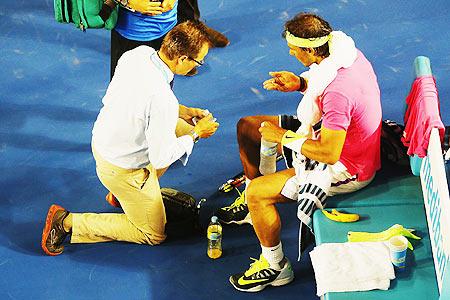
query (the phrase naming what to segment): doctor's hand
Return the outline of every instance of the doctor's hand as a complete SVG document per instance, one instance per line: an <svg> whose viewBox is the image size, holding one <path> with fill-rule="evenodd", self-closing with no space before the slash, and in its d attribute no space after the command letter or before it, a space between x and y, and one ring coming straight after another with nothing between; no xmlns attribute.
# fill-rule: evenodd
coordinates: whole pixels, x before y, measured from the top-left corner
<svg viewBox="0 0 450 300"><path fill-rule="evenodd" d="M273 78L266 80L263 84L264 89L269 90L274 90L284 92L288 92L297 91L300 86L300 77L291 72L285 71L281 71L277 72L268 72Z"/></svg>
<svg viewBox="0 0 450 300"><path fill-rule="evenodd" d="M282 139L284 135L287 130L284 129L278 126L277 126L270 122L262 122L258 132L260 132L263 139L270 142L277 143L281 143Z"/></svg>
<svg viewBox="0 0 450 300"><path fill-rule="evenodd" d="M185 106L180 104L179 107L179 118L183 119L184 120L188 123L194 126L197 121L211 114L207 109L194 108Z"/></svg>
<svg viewBox="0 0 450 300"><path fill-rule="evenodd" d="M194 131L197 133L200 138L208 138L214 134L218 128L219 127L219 123L215 122L212 115L210 114L205 117L199 120L195 126L194 127Z"/></svg>
<svg viewBox="0 0 450 300"><path fill-rule="evenodd" d="M150 16L159 15L163 13L163 11L162 2L151 2L148 0L129 0L128 3L128 7L129 7L143 14L152 15Z"/></svg>

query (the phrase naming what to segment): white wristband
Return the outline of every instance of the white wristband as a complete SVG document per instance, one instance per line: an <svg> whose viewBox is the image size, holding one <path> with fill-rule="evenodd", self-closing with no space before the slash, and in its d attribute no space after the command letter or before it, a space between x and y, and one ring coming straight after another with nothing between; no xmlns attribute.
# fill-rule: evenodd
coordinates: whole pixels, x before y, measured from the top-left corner
<svg viewBox="0 0 450 300"><path fill-rule="evenodd" d="M283 146L288 148L297 153L301 154L301 149L304 143L307 139L308 138L301 138L292 142L284 144Z"/></svg>

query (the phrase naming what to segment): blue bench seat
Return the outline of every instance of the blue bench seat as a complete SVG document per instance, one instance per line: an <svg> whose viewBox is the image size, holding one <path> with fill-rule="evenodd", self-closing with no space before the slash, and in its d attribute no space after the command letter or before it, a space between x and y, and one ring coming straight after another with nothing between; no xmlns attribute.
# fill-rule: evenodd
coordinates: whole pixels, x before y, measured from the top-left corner
<svg viewBox="0 0 450 300"><path fill-rule="evenodd" d="M327 207L331 208L352 207L362 207L381 206L419 204L423 204L423 196L419 177L413 176L409 170L400 170L399 167L391 166L383 166L383 169L377 173L373 181L365 188L354 193L338 195L328 198L327 203Z"/></svg>
<svg viewBox="0 0 450 300"><path fill-rule="evenodd" d="M412 241L414 248L413 253L408 249L407 258L407 268L402 272L395 273L397 278L391 281L391 286L389 290L385 291L378 290L362 292L328 293L323 296L324 300L365 300L371 299L375 300L392 299L398 300L405 299L411 300L438 299L439 295L434 266L431 247L425 215L424 206L419 204L403 204L401 205L391 205L387 207L376 207L372 206L364 207L342 207L341 210L350 212L359 213L362 217L360 221L353 223L338 223L327 219L319 209L314 213L313 222L317 246L324 243L347 242L347 231L380 232L397 223L409 228L415 228L416 234L423 238L419 241Z"/></svg>

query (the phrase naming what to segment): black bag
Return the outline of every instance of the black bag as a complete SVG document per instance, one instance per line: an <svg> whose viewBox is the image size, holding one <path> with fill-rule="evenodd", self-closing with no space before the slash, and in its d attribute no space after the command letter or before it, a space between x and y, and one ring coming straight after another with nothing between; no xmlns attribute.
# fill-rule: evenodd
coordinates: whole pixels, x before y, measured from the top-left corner
<svg viewBox="0 0 450 300"><path fill-rule="evenodd" d="M401 139L403 134L404 126L390 120L382 120L381 141L381 157L382 161L387 161L405 167L409 166L409 157L407 154L407 147L403 145Z"/></svg>
<svg viewBox="0 0 450 300"><path fill-rule="evenodd" d="M444 158L444 165L447 179L447 183L450 188L450 126L446 126L445 128L445 132L444 139L442 145L443 154Z"/></svg>
<svg viewBox="0 0 450 300"><path fill-rule="evenodd" d="M448 151L450 151L450 126L446 126L445 129L444 139L442 144L442 148L444 156L445 158L447 155Z"/></svg>
<svg viewBox="0 0 450 300"><path fill-rule="evenodd" d="M180 238L194 235L202 232L199 220L200 205L202 201L198 204L197 204L195 199L190 195L180 191L170 188L161 188L161 192L165 209L167 222L165 228L168 239L175 238Z"/></svg>

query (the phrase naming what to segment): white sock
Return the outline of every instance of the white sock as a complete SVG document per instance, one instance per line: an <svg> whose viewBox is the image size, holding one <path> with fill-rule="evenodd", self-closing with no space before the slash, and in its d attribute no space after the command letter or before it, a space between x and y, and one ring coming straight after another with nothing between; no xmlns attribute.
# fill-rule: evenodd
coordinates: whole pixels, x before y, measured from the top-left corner
<svg viewBox="0 0 450 300"><path fill-rule="evenodd" d="M244 193L246 193L246 191L251 181L252 180L246 177L245 182L245 186ZM247 199L245 196L245 202L247 205Z"/></svg>
<svg viewBox="0 0 450 300"><path fill-rule="evenodd" d="M245 181L246 187L247 188L251 181L252 180L246 177Z"/></svg>
<svg viewBox="0 0 450 300"><path fill-rule="evenodd" d="M283 259L284 258L284 254L282 250L282 245L280 240L280 243L277 245L273 247L266 247L262 245L261 246L263 255L273 269L278 270L282 269L281 268L279 264Z"/></svg>

